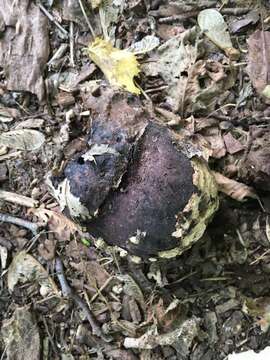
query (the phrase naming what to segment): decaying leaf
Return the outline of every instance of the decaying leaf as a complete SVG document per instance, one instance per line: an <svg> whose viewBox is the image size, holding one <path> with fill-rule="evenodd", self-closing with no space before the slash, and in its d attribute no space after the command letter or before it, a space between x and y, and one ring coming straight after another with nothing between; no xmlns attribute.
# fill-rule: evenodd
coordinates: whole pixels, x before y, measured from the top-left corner
<svg viewBox="0 0 270 360"><path fill-rule="evenodd" d="M110 39L113 43L115 39L115 34L116 26L119 17L123 12L126 1L124 0L104 0L100 6L99 7L100 22L101 24L103 35L105 40L109 40Z"/></svg>
<svg viewBox="0 0 270 360"><path fill-rule="evenodd" d="M2 338L6 346L6 350L7 360L23 360L28 359L35 360L39 360L41 356L41 345L38 325L34 315L30 310L28 305L24 307L16 307L14 312L12 318L4 321L1 331Z"/></svg>
<svg viewBox="0 0 270 360"><path fill-rule="evenodd" d="M254 25L255 24L259 21L260 17L258 10L252 10L242 18L234 21L230 24L230 29L233 34L234 34L241 31L244 27L244 29L250 25Z"/></svg>
<svg viewBox="0 0 270 360"><path fill-rule="evenodd" d="M153 61L145 64L142 67L144 73L148 76L155 76L160 75L168 86L166 90L168 103L174 111L177 111L181 106L185 92L187 82L188 72L190 68L196 61L198 54L198 49L196 41L197 36L195 29L190 29L183 33L171 38L163 44L154 52Z"/></svg>
<svg viewBox="0 0 270 360"><path fill-rule="evenodd" d="M228 90L234 85L236 79L236 75L233 69L226 70L220 62L212 60L198 60L190 69L188 76L185 92L185 110L191 113L198 112L198 111L210 113L216 109L217 102L219 103L225 102L226 98L229 94Z"/></svg>
<svg viewBox="0 0 270 360"><path fill-rule="evenodd" d="M4 69L7 81L7 89L17 91L28 91L37 95L40 100L44 100L45 94L44 82L42 77L42 73L46 65L50 50L48 32L48 21L46 17L35 3L29 0L24 0L13 2L6 0L2 0L0 8L0 23L3 22L4 26L4 30L1 35L0 48L0 64Z"/></svg>
<svg viewBox="0 0 270 360"><path fill-rule="evenodd" d="M14 119L19 117L20 116L20 112L16 109L15 108L11 108L0 106L0 122L7 123L11 122Z"/></svg>
<svg viewBox="0 0 270 360"><path fill-rule="evenodd" d="M135 94L139 94L140 92L139 88L136 87L132 79L139 74L139 66L137 61L135 55L127 50L121 50L113 47L111 43L96 37L95 41L88 46L88 52L91 59L102 71L111 85L122 88L130 92Z"/></svg>
<svg viewBox="0 0 270 360"><path fill-rule="evenodd" d="M198 23L201 29L212 42L220 48L225 51L225 52L229 57L238 58L239 54L237 50L233 48L227 25L221 13L214 9L205 9L200 12L198 16Z"/></svg>
<svg viewBox="0 0 270 360"><path fill-rule="evenodd" d="M198 323L197 319L193 318L183 322L178 328L171 332L159 335L155 327L148 330L145 334L138 338L125 338L124 345L125 348L150 349L153 349L158 346L174 346L174 343L177 343L177 352L181 348L182 354L187 354L190 347L195 337L198 333Z"/></svg>
<svg viewBox="0 0 270 360"><path fill-rule="evenodd" d="M211 151L211 156L214 158L220 159L226 155L226 150L223 138L222 137L220 129L216 127L211 127L206 129L203 133L203 137L208 141Z"/></svg>
<svg viewBox="0 0 270 360"><path fill-rule="evenodd" d="M266 191L270 190L270 129L269 127L261 128L256 126L252 126L249 131L249 135L250 139L249 142L250 144L247 148L247 153L245 157L241 162L240 170L239 172L241 177L247 181L254 184L255 187L261 190Z"/></svg>
<svg viewBox="0 0 270 360"><path fill-rule="evenodd" d="M160 42L159 38L155 36L151 35L147 35L141 40L137 42L130 46L129 50L135 54L143 54L151 51L157 47L159 46Z"/></svg>
<svg viewBox="0 0 270 360"><path fill-rule="evenodd" d="M124 282L124 285L123 290L125 294L134 298L140 305L142 309L145 309L145 304L144 297L142 291L138 285L135 281L130 275L126 274L124 275L120 275L119 274L118 279Z"/></svg>
<svg viewBox="0 0 270 360"><path fill-rule="evenodd" d="M31 209L31 213L38 217L44 224L48 225L50 231L54 232L55 236L60 240L64 241L66 240L70 240L71 236L81 233L79 226L69 219L63 214L59 212L42 208L35 209Z"/></svg>
<svg viewBox="0 0 270 360"><path fill-rule="evenodd" d="M99 262L92 260L94 261L81 261L78 263L72 262L71 265L77 271L82 274L83 274L85 279L87 279L87 285L95 289L96 287L101 288L106 282L110 277L110 275L103 266L99 264Z"/></svg>
<svg viewBox="0 0 270 360"><path fill-rule="evenodd" d="M36 130L26 129L18 129L20 130L15 130L3 133L0 136L0 145L3 145L13 149L26 150L30 151L39 149L44 143L45 139L44 135L40 132Z"/></svg>
<svg viewBox="0 0 270 360"><path fill-rule="evenodd" d="M44 268L35 258L28 254L24 250L16 255L13 259L11 264L8 270L8 287L11 292L13 291L15 286L18 282L22 283L29 282L37 282L40 287L40 293L43 297L50 295L58 295L58 290L56 285L52 279Z"/></svg>
<svg viewBox="0 0 270 360"><path fill-rule="evenodd" d="M254 87L257 91L266 101L270 103L270 57L269 53L270 45L270 32L257 30L248 38L248 46L249 50L248 55L248 65L247 70L249 74L251 80Z"/></svg>
<svg viewBox="0 0 270 360"><path fill-rule="evenodd" d="M243 307L243 311L255 319L257 324L261 327L262 332L267 332L270 326L270 298L268 297L261 297L254 299L250 298L246 300Z"/></svg>
<svg viewBox="0 0 270 360"><path fill-rule="evenodd" d="M219 190L232 198L239 201L243 201L247 198L252 198L257 199L258 197L255 192L252 188L244 184L229 178L228 178L221 174L217 172L212 172L218 185Z"/></svg>

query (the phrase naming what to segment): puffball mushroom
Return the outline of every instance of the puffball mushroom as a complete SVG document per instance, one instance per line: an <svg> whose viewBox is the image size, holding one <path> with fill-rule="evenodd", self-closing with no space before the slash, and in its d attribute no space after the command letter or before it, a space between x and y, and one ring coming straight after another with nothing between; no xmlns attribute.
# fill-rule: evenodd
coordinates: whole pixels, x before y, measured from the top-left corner
<svg viewBox="0 0 270 360"><path fill-rule="evenodd" d="M93 124L87 150L79 154L68 163L61 178L52 178L51 185L54 195L62 206L68 209L70 216L80 219L94 237L101 238L108 244L126 250L128 254L137 256L144 259L171 258L179 255L202 237L208 223L218 207L218 199L216 183L208 167L207 162L198 156L199 150L195 145L178 137L175 133L154 119L144 120L135 128L113 119L108 119L104 121L99 118Z"/></svg>

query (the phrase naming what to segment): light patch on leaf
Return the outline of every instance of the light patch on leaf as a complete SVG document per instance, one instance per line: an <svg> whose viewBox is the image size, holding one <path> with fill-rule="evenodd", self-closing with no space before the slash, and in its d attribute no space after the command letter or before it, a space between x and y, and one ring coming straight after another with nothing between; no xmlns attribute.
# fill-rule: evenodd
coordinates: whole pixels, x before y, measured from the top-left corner
<svg viewBox="0 0 270 360"><path fill-rule="evenodd" d="M45 139L44 135L40 132L36 130L26 129L18 129L20 130L15 130L0 134L0 145L3 145L13 149L26 150L30 151L39 149L44 143Z"/></svg>
<svg viewBox="0 0 270 360"><path fill-rule="evenodd" d="M58 295L58 290L56 285L52 279L44 268L35 258L28 254L24 250L15 256L8 270L8 289L12 292L17 283L36 282L40 285L40 294L44 297L54 294L54 295Z"/></svg>
<svg viewBox="0 0 270 360"><path fill-rule="evenodd" d="M129 50L135 54L143 54L151 51L157 47L159 46L160 42L159 38L155 36L151 35L147 35L141 40L137 42L130 46Z"/></svg>
<svg viewBox="0 0 270 360"><path fill-rule="evenodd" d="M95 156L98 156L106 154L110 154L117 155L118 153L115 149L111 148L108 144L94 144L91 148L91 149L86 152L82 157L84 160L85 161L94 161L95 163Z"/></svg>
<svg viewBox="0 0 270 360"><path fill-rule="evenodd" d="M128 91L135 94L140 94L140 90L134 85L133 78L139 74L139 65L135 56L135 55L127 50L121 50L113 47L111 43L100 38L96 38L93 43L88 46L88 52L91 59L102 71L111 85L114 86L123 88Z"/></svg>

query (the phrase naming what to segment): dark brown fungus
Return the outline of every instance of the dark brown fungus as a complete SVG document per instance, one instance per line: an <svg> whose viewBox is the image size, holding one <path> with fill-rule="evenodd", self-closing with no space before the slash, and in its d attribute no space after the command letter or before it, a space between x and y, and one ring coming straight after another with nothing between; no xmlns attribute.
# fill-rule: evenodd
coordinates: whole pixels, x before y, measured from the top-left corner
<svg viewBox="0 0 270 360"><path fill-rule="evenodd" d="M107 244L116 246L125 250L130 254L145 258L161 257L170 258L178 255L188 248L202 236L208 222L218 207L217 187L205 161L199 158L193 145L179 140L172 131L155 120L142 121L135 132L129 122L120 122L115 118L110 118L103 122L102 117L98 117L93 124L88 144L89 148L67 164L61 179L53 179L54 189L54 194L61 204L68 208L70 215L81 219L87 227L90 233L97 238L102 238ZM65 190L65 197L61 195Z"/></svg>

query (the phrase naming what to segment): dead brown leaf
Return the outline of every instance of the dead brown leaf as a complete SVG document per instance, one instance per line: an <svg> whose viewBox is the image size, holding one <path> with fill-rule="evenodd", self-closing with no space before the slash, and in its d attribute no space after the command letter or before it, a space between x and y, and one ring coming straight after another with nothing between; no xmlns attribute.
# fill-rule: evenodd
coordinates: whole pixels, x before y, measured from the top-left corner
<svg viewBox="0 0 270 360"><path fill-rule="evenodd" d="M73 261L70 265L74 268L79 272L83 274L84 274L88 281L88 285L93 288L96 288L97 285L99 289L110 277L109 273L106 271L104 267L100 265L97 261L83 261L79 263L74 263Z"/></svg>
<svg viewBox="0 0 270 360"><path fill-rule="evenodd" d="M250 128L250 137L247 155L243 160L239 168L241 177L246 180L255 184L256 188L258 188L264 191L269 191L270 189L270 129L268 128L258 128L257 126Z"/></svg>
<svg viewBox="0 0 270 360"><path fill-rule="evenodd" d="M37 95L39 100L43 100L45 95L45 90L42 75L44 69L50 52L48 33L48 24L47 19L36 4L29 0L22 0L18 2L11 2L8 0L2 0L0 8L0 24L2 20L5 25L5 29L1 38L0 45L0 64L4 69L7 81L7 87L9 90L22 91L28 91Z"/></svg>
<svg viewBox="0 0 270 360"><path fill-rule="evenodd" d="M55 211L42 208L36 209L31 209L31 213L39 218L39 220L49 227L50 231L54 232L57 239L62 240L70 240L71 236L81 232L81 231L78 225L61 213Z"/></svg>
<svg viewBox="0 0 270 360"><path fill-rule="evenodd" d="M243 201L247 198L253 198L257 199L258 198L253 188L232 179L230 179L219 173L214 171L212 172L218 185L219 190L232 198L239 201Z"/></svg>
<svg viewBox="0 0 270 360"><path fill-rule="evenodd" d="M39 254L47 261L49 261L53 259L55 255L56 242L55 241L50 239L46 239L43 243L39 244L38 249Z"/></svg>
<svg viewBox="0 0 270 360"><path fill-rule="evenodd" d="M175 326L177 323L178 325L182 318L184 314L183 307L178 300L174 300L167 308L164 306L164 302L162 298L161 297L159 301L155 307L155 315L158 321L159 326L162 328L163 332L167 332L172 330Z"/></svg>
<svg viewBox="0 0 270 360"><path fill-rule="evenodd" d="M199 60L191 67L190 67L186 86L185 97L186 112L193 113L199 111L204 111L211 112L215 110L215 107L218 102L223 102L224 96L226 96L226 90L230 89L235 84L235 76L234 71L231 70L225 71L224 65L219 62L211 60Z"/></svg>
<svg viewBox="0 0 270 360"><path fill-rule="evenodd" d="M203 135L204 139L206 139L210 145L210 148L212 152L211 156L214 158L220 159L226 155L226 150L223 138L222 137L220 129L217 128L219 127L210 127L212 128L208 128L203 131Z"/></svg>
<svg viewBox="0 0 270 360"><path fill-rule="evenodd" d="M248 65L247 69L250 78L254 87L261 96L265 99L267 103L270 103L270 32L257 30L248 38L248 45L249 49L248 58Z"/></svg>
<svg viewBox="0 0 270 360"><path fill-rule="evenodd" d="M223 135L223 139L228 153L230 154L234 154L239 152L243 150L244 150L244 146L238 140L233 137L231 133L226 133L228 134Z"/></svg>

